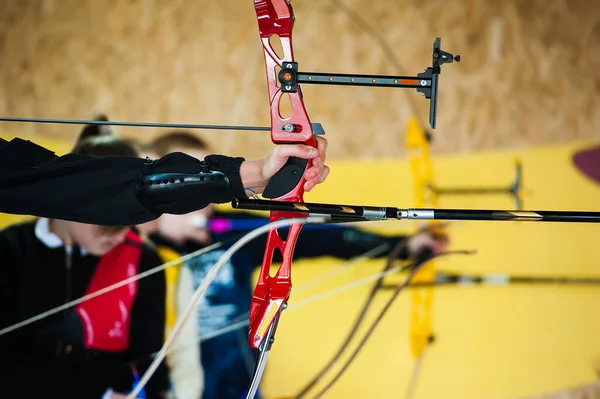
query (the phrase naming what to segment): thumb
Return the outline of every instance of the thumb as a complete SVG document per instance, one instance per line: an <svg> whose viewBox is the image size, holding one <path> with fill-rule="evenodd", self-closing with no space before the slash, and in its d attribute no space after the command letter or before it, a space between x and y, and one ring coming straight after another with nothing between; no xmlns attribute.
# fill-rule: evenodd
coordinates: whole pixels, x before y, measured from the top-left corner
<svg viewBox="0 0 600 399"><path fill-rule="evenodd" d="M290 157L295 157L303 159L313 159L318 157L318 151L316 148L302 144L282 144L275 147L266 158L262 170L262 177L267 181L277 173L286 163Z"/></svg>
<svg viewBox="0 0 600 399"><path fill-rule="evenodd" d="M286 160L290 157L296 157L306 159L312 159L318 157L319 153L317 149L314 147L303 144L287 144L283 145L278 145L274 148L273 152L273 156L281 160Z"/></svg>

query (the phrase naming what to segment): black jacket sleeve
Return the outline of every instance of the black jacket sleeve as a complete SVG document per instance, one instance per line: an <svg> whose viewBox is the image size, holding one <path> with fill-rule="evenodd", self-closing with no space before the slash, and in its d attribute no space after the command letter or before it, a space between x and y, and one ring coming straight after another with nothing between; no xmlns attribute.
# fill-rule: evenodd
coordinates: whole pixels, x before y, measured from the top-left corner
<svg viewBox="0 0 600 399"><path fill-rule="evenodd" d="M207 157L204 162L182 153L173 153L153 162L150 169L144 159L132 157L92 157L75 154L69 154L59 157L52 152L29 141L16 138L8 142L0 140L0 212L53 218L102 225L131 225L144 223L157 218L163 213L185 213L205 207L208 203L221 203L230 201L234 198L245 196L239 172L243 158L233 158L216 155ZM215 191L199 185L191 190L178 191L171 195L169 206L160 206L139 199L136 184L144 173L175 173L196 174L208 169L224 173L230 183L225 190Z"/></svg>

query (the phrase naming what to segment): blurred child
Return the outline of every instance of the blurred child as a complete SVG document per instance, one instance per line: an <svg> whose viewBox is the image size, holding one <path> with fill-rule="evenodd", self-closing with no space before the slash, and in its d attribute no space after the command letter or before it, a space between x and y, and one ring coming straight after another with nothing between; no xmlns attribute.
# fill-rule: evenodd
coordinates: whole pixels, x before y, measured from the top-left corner
<svg viewBox="0 0 600 399"><path fill-rule="evenodd" d="M152 360L150 355L160 349L164 341L165 321L165 276L160 272L126 285L16 330L0 336L0 397L30 399L49 398L74 399L101 399L105 393L124 394L131 390L134 372L143 373ZM160 265L160 257L129 227L108 227L55 219L40 218L35 220L8 227L0 232L0 310L0 328L4 328ZM88 129L85 137L76 144L73 153L97 157L113 156L136 157L137 153L131 143L114 137L101 135L101 129L92 135ZM147 399L164 399L168 389L168 378L164 363L144 389ZM40 201L46 195L39 192Z"/></svg>

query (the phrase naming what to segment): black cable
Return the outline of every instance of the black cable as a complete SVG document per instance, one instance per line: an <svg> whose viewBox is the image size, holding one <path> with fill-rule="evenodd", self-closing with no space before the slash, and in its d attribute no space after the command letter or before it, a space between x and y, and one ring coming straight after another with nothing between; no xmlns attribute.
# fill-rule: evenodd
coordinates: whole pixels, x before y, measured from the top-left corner
<svg viewBox="0 0 600 399"><path fill-rule="evenodd" d="M407 266L412 269L411 270L408 276L403 283L398 286L388 301L378 315L365 334L362 339L342 367L329 383L323 388L317 394L314 398L315 399L322 397L327 391L332 388L350 366L365 344L385 314L399 294L410 282L412 278L421 268L426 262L419 264L416 262Z"/></svg>
<svg viewBox="0 0 600 399"><path fill-rule="evenodd" d="M412 236L408 236L399 241L391 251L388 256L388 260L379 278L377 279L365 301L354 323L350 329L346 337L339 347L337 351L326 365L292 398L299 399L305 396L311 388L319 382L333 366L343 354L349 344L357 333L376 294L384 284L385 273L391 269L393 265L393 260L397 258L399 254L403 252L406 248L408 241Z"/></svg>
<svg viewBox="0 0 600 399"><path fill-rule="evenodd" d="M396 55L391 45L360 15L348 7L340 0L330 0L334 7L346 15L348 19L358 26L361 29L379 46L382 52L399 75L407 75L406 70ZM383 287L384 274L376 282L365 302L355 322L343 343L328 364L293 398L300 399L327 373L344 352L347 346L356 334L363 321L376 293ZM408 91L403 91L412 114L418 120L420 125L423 126L423 121L416 109L418 109ZM383 272L388 271L400 250L395 254L395 247L391 252ZM336 380L334 380L329 386L333 385ZM402 247L401 242L396 245ZM325 392L321 390L321 394Z"/></svg>
<svg viewBox="0 0 600 399"><path fill-rule="evenodd" d="M397 297L410 283L412 279L423 266L428 262L439 257L452 254L472 254L472 251L459 251L445 252L435 255L431 249L426 249L419 253L414 261L403 269L409 268L410 272L404 282L397 287L390 298L371 325L356 348L354 350L343 366L334 377L314 398L315 399L322 397L341 377L349 367L360 352ZM393 264L394 258L388 257L388 265Z"/></svg>

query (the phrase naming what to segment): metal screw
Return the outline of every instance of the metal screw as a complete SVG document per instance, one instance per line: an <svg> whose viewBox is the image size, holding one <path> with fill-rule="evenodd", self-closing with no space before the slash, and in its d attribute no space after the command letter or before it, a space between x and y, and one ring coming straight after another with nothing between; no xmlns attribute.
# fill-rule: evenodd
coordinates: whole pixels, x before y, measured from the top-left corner
<svg viewBox="0 0 600 399"><path fill-rule="evenodd" d="M292 64L286 64L286 68L292 68Z"/></svg>
<svg viewBox="0 0 600 399"><path fill-rule="evenodd" d="M294 124L288 123L282 126L282 130L286 131L287 132L294 132L295 130Z"/></svg>
<svg viewBox="0 0 600 399"><path fill-rule="evenodd" d="M289 85L287 85L285 86L286 90L290 90L291 88L291 86Z"/></svg>
<svg viewBox="0 0 600 399"><path fill-rule="evenodd" d="M420 83L422 86L426 86L427 82L425 80L421 80Z"/></svg>

